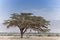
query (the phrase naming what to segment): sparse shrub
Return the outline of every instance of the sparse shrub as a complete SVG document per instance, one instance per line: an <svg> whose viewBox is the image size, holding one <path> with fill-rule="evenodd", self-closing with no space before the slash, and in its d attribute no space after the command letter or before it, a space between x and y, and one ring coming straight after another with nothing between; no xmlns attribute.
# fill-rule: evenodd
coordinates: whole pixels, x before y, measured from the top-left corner
<svg viewBox="0 0 60 40"><path fill-rule="evenodd" d="M57 33L56 36L59 36Z"/></svg>
<svg viewBox="0 0 60 40"><path fill-rule="evenodd" d="M47 35L48 37L53 35Z"/></svg>
<svg viewBox="0 0 60 40"><path fill-rule="evenodd" d="M40 37L44 35L38 35Z"/></svg>

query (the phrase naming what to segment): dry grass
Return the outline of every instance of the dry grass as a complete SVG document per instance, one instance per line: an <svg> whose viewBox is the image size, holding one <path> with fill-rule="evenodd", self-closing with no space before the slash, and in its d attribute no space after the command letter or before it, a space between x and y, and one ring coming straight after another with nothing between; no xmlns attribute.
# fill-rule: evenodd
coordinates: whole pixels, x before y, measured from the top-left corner
<svg viewBox="0 0 60 40"><path fill-rule="evenodd" d="M60 40L60 37L45 37L47 36L40 37L36 36L32 36L28 38L24 36L24 38L20 38L20 36L0 36L0 40Z"/></svg>

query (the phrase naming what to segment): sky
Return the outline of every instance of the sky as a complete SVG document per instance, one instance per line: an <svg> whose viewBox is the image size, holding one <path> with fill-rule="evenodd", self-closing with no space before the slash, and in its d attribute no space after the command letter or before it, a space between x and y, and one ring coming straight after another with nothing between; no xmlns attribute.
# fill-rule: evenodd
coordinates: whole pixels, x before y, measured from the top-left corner
<svg viewBox="0 0 60 40"><path fill-rule="evenodd" d="M19 29L18 28L10 28L10 29L6 29L6 27L4 27L4 25L2 24L4 22L4 20L8 19L10 17L10 14L12 14L12 13L30 12L33 13L33 15L36 15L36 16L41 16L47 19L47 20L60 20L60 0L0 0L0 32L6 32L6 31L8 32L7 30L9 30L9 32L13 32L13 31L11 31L13 29L14 31L16 31L16 32L20 32L18 31ZM56 27L56 29L59 29ZM52 29L52 28L51 29ZM58 31L58 30L57 30ZM53 31L52 32L53 32Z"/></svg>

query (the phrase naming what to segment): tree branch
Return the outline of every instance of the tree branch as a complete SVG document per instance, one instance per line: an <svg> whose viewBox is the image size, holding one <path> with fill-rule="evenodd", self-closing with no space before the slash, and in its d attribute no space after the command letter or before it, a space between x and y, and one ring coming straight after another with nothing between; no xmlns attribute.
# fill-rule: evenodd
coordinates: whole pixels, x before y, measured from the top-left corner
<svg viewBox="0 0 60 40"><path fill-rule="evenodd" d="M28 28L24 28L26 29L22 32L25 33Z"/></svg>

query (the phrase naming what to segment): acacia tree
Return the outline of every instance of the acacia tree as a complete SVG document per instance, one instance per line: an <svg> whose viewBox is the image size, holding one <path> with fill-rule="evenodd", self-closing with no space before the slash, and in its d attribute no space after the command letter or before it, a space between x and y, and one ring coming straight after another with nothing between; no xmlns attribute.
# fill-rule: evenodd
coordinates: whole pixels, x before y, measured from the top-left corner
<svg viewBox="0 0 60 40"><path fill-rule="evenodd" d="M10 19L6 20L5 21L3 24L7 25L7 28L12 27L14 26L19 28L21 34L21 38L23 38L23 34L27 31L26 30L30 28L36 31L40 31L44 32L48 31L48 29L49 21L48 21L42 17L40 16L35 16L31 14L33 13L23 13L17 14L19 13L15 13L11 14L11 15Z"/></svg>

